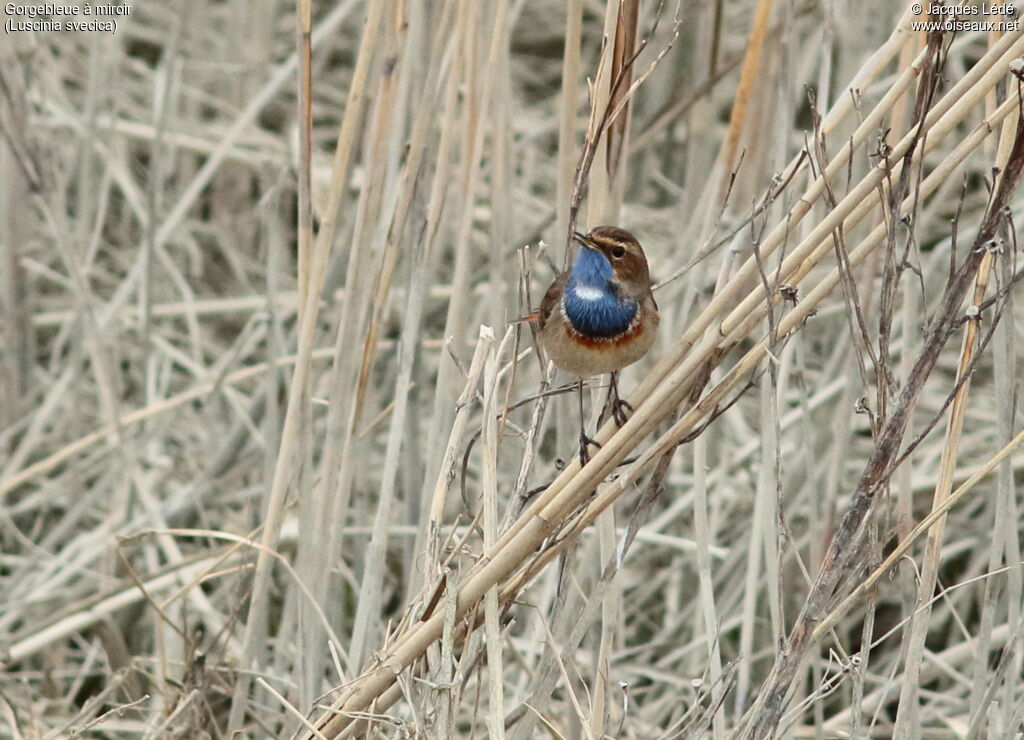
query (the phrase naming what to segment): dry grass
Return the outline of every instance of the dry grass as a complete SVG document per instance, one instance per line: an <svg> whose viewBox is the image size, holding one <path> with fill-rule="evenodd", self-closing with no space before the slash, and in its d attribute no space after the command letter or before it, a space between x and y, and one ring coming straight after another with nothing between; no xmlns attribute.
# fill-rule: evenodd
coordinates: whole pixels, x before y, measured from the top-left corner
<svg viewBox="0 0 1024 740"><path fill-rule="evenodd" d="M0 738L114 737L509 738L1011 737L1024 729L1020 452L1017 225L1024 217L1016 186L1024 163L1020 84L1010 69L1024 53L1024 32L911 33L911 11L886 3L552 1L298 3L136 3L115 34L13 34L0 46L0 306ZM604 222L634 230L650 254L663 319L657 348L619 382L635 409L625 427L603 426L600 449L580 468L568 382L537 354L527 315L565 256L568 230Z"/></svg>

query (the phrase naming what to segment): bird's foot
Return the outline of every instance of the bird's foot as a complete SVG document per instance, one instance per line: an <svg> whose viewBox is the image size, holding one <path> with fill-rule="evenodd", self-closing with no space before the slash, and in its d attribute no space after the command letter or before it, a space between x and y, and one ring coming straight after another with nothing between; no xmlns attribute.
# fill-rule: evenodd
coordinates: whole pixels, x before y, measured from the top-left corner
<svg viewBox="0 0 1024 740"><path fill-rule="evenodd" d="M620 428L624 426L629 417L635 410L631 404L624 400L615 396L609 396L603 409L599 417L598 423L601 427L610 418L614 419L616 425Z"/></svg>
<svg viewBox="0 0 1024 740"><path fill-rule="evenodd" d="M599 416L599 426L603 426L609 417L613 418L618 428L624 426L629 417L634 411L634 407L620 397L617 386L618 372L612 372L609 377L609 390L603 407Z"/></svg>
<svg viewBox="0 0 1024 740"><path fill-rule="evenodd" d="M618 428L624 426L629 417L627 414L627 409L630 415L635 411L634 407L626 401L620 398L616 398L612 400L611 408L611 412Z"/></svg>
<svg viewBox="0 0 1024 740"><path fill-rule="evenodd" d="M581 433L579 439L579 458L582 465L586 465L590 460L589 447L592 445L597 448L601 447L600 443L586 435L585 433Z"/></svg>

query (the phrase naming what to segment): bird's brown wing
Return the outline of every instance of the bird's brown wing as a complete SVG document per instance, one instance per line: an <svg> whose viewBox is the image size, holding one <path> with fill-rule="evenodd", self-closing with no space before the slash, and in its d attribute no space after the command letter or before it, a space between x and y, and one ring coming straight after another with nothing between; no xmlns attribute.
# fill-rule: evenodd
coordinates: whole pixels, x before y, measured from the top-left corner
<svg viewBox="0 0 1024 740"><path fill-rule="evenodd" d="M647 298L650 302L654 313L657 313L659 309L653 295L653 292L649 292Z"/></svg>
<svg viewBox="0 0 1024 740"><path fill-rule="evenodd" d="M548 319L560 303L569 274L567 271L558 276L549 287L541 303L539 311L539 327L543 329Z"/></svg>

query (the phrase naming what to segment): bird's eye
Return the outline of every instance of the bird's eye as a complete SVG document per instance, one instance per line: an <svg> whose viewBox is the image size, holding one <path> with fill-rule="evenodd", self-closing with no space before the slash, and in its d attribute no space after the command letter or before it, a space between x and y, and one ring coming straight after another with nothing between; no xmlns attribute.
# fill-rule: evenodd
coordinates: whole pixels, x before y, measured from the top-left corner
<svg viewBox="0 0 1024 740"><path fill-rule="evenodd" d="M624 247L620 246L615 246L611 252L613 258L618 259L622 259L625 255L626 251Z"/></svg>

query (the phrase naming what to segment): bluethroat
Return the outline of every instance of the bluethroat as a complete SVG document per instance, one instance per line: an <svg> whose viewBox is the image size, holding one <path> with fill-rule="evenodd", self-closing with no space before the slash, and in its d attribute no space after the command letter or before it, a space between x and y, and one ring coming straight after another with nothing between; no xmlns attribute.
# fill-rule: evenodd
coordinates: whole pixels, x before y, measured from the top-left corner
<svg viewBox="0 0 1024 740"><path fill-rule="evenodd" d="M538 317L540 342L556 366L579 377L578 386L581 424L580 443L580 461L585 464L589 460L588 446L598 444L587 436L583 411L583 377L611 373L608 401L605 405L620 426L625 422L628 404L618 397L616 372L642 358L653 345L659 321L658 309L652 293L648 264L643 249L635 237L623 229L611 226L598 226L585 235L574 231L573 237L581 246L571 267L557 277L548 289L541 304Z"/></svg>

